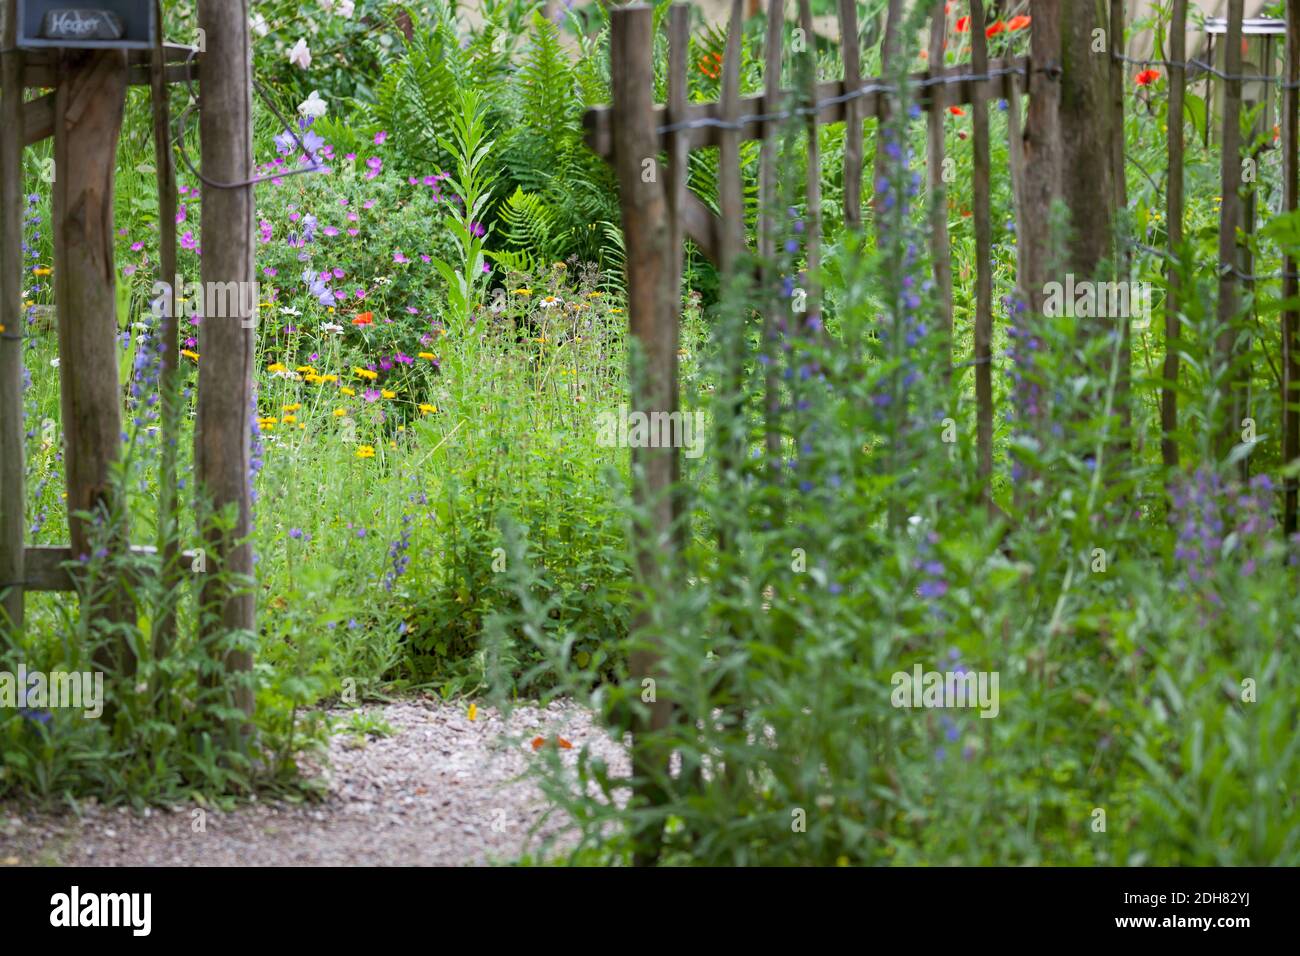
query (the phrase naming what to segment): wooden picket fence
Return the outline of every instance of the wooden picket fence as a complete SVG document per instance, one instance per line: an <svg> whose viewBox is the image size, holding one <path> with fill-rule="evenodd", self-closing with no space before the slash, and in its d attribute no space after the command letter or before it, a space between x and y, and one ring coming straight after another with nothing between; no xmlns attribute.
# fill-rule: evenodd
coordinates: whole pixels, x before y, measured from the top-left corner
<svg viewBox="0 0 1300 956"><path fill-rule="evenodd" d="M782 122L801 117L807 127L806 242L809 318L816 318L822 218L816 128L821 124L844 123L843 220L849 229L863 226L864 122L916 104L926 112L930 245L939 323L952 348L952 276L945 163L944 113L957 105L971 115L972 195L976 281L973 347L979 472L987 491L992 474L993 279L991 265L989 100L1005 99L1010 117L1008 152L1018 243L1018 294L1031 311L1042 312L1052 199L1064 198L1075 225L1072 261L1088 272L1110 253L1126 197L1124 146L1125 83L1132 60L1123 54L1124 2L1111 0L1108 23L1095 23L1093 10L1067 12L1059 0L1031 0L1030 56L989 61L984 2L969 0L970 62L943 67L949 19L943 0L934 0L928 42L929 72L911 75L905 103L889 80L861 77L857 2L838 0L844 78L818 82L803 90L780 88L784 48L784 0L768 0L762 95L740 96L742 0L732 0L716 102L688 102L689 4L674 4L667 14L667 103L654 103L653 16L650 6L632 5L611 9L612 104L586 113L587 144L616 169L625 244L630 328L645 358L633 385L632 408L648 412L675 412L679 392L677 364L684 240L688 238L718 267L725 288L748 247L739 143L760 139L757 232L753 245L761 263L772 262L777 240L772 212L779 177L777 136ZM1225 70L1185 61L1186 0L1175 0L1169 26L1168 79L1171 117L1184 115L1184 85L1198 77L1223 83L1218 318L1226 328L1238 308L1240 283L1254 279L1239 268L1237 232L1242 220L1239 117L1245 77L1241 77L1242 0L1229 0ZM680 472L675 448L633 449L635 501L652 518L649 533L640 536L638 568L649 580L664 572L661 557L673 553L674 502L670 492ZM1297 53L1300 0L1287 0L1286 62L1282 87L1284 209L1297 205ZM1164 462L1177 467L1178 287L1173 269L1163 323L1167 346L1161 407ZM1182 243L1184 123L1168 123L1167 247L1155 251L1171 259ZM718 148L718 214L687 190L688 153L706 147ZM1284 396L1292 396L1300 375L1295 341L1300 316L1283 313ZM1109 36L1106 68L1076 67L1072 76L1062 55L1062 40L1081 57L1090 47L1097 26ZM889 76L905 11L902 0L889 0L881 45L882 72ZM1300 422L1292 399L1283 403L1284 458L1300 458ZM810 0L796 0L808 57L816 54ZM1296 531L1296 482L1285 484L1285 532ZM1288 258L1283 265L1284 296L1297 296L1296 264ZM648 651L631 663L637 676L654 675L657 657ZM670 705L654 703L647 727L662 726L672 718ZM1235 347L1229 334L1216 343L1225 362ZM638 752L634 758L643 770L663 756ZM1120 368L1127 369L1130 354L1126 321ZM889 160L877 149L873 184ZM777 315L764 315L764 335L772 336ZM1021 96L1029 101L1021 127Z"/></svg>

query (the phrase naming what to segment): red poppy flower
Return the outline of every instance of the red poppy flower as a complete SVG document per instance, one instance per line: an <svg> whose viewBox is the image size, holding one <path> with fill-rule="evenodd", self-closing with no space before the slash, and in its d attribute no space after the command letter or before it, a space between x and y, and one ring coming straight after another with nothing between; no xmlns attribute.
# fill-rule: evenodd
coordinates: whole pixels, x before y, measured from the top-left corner
<svg viewBox="0 0 1300 956"><path fill-rule="evenodd" d="M951 106L947 109L952 115L960 117L965 115L964 109L959 106Z"/></svg>
<svg viewBox="0 0 1300 956"><path fill-rule="evenodd" d="M1136 84L1140 86L1146 86L1150 84L1160 77L1159 71L1154 69L1147 69L1138 73L1135 77Z"/></svg>
<svg viewBox="0 0 1300 956"><path fill-rule="evenodd" d="M999 20L986 28L986 38L991 38L1003 32L1006 28L1005 24Z"/></svg>
<svg viewBox="0 0 1300 956"><path fill-rule="evenodd" d="M353 325L361 326L373 324L373 312L369 311L358 314L352 321Z"/></svg>
<svg viewBox="0 0 1300 956"><path fill-rule="evenodd" d="M1006 26L1009 31L1016 31L1028 27L1031 22L1031 17L1027 15L1018 15L1007 22Z"/></svg>
<svg viewBox="0 0 1300 956"><path fill-rule="evenodd" d="M956 32L961 33L968 32L969 28L969 16L964 16L957 19L956 26L955 25Z"/></svg>

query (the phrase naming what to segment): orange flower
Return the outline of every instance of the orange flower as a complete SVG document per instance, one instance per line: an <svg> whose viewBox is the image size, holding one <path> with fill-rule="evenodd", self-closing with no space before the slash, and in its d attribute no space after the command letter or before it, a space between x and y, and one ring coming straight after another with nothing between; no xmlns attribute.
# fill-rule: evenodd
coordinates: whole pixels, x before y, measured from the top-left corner
<svg viewBox="0 0 1300 956"><path fill-rule="evenodd" d="M1018 15L1007 22L1006 26L1009 31L1016 31L1028 27L1031 22L1031 17L1027 15Z"/></svg>
<svg viewBox="0 0 1300 956"><path fill-rule="evenodd" d="M986 38L991 38L1003 32L1006 28L1005 24L1001 21L997 21L985 29Z"/></svg>
<svg viewBox="0 0 1300 956"><path fill-rule="evenodd" d="M352 324L359 326L363 326L373 324L373 312L368 311L359 314L352 320Z"/></svg>
<svg viewBox="0 0 1300 956"><path fill-rule="evenodd" d="M1154 69L1147 69L1138 73L1135 77L1135 83L1140 86L1146 86L1150 84L1160 77L1159 71Z"/></svg>
<svg viewBox="0 0 1300 956"><path fill-rule="evenodd" d="M969 32L969 15L958 18L955 26L956 32L961 33Z"/></svg>
<svg viewBox="0 0 1300 956"><path fill-rule="evenodd" d="M541 736L536 736L531 742L532 749L535 751L539 750L545 743L545 738Z"/></svg>
<svg viewBox="0 0 1300 956"><path fill-rule="evenodd" d="M960 117L965 115L964 109L961 106L949 106L948 110L952 115Z"/></svg>

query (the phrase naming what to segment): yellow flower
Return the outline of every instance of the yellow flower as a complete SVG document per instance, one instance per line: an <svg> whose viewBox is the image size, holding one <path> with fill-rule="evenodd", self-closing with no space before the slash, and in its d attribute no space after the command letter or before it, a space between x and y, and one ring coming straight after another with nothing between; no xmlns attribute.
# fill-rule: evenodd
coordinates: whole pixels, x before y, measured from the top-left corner
<svg viewBox="0 0 1300 956"><path fill-rule="evenodd" d="M349 411L345 408L341 407L335 409L333 413L334 417L343 417L347 415Z"/></svg>
<svg viewBox="0 0 1300 956"><path fill-rule="evenodd" d="M393 399L397 397L396 392L389 390L385 389L381 391L381 397L384 399Z"/></svg>
<svg viewBox="0 0 1300 956"><path fill-rule="evenodd" d="M436 406L427 403L423 403L418 406L419 411L424 414L430 414L438 412Z"/></svg>
<svg viewBox="0 0 1300 956"><path fill-rule="evenodd" d="M614 314L621 314L623 311L623 309L615 307L610 309L610 312Z"/></svg>
<svg viewBox="0 0 1300 956"><path fill-rule="evenodd" d="M565 271L567 268L565 262L556 262L553 264L553 268L560 271Z"/></svg>
<svg viewBox="0 0 1300 956"><path fill-rule="evenodd" d="M516 290L515 290L514 294L520 296L531 296L531 289L527 288L521 288Z"/></svg>
<svg viewBox="0 0 1300 956"><path fill-rule="evenodd" d="M326 383L334 383L338 381L338 376L331 374L329 375L321 376L319 381Z"/></svg>
<svg viewBox="0 0 1300 956"><path fill-rule="evenodd" d="M418 357L422 359L431 361L436 360L436 354L429 352L418 352Z"/></svg>
<svg viewBox="0 0 1300 956"><path fill-rule="evenodd" d="M277 419L273 417L261 417L257 420L260 426L273 426L277 423Z"/></svg>
<svg viewBox="0 0 1300 956"><path fill-rule="evenodd" d="M306 373L314 375L316 374L316 370L310 366L304 365L296 368L296 371L300 373Z"/></svg>
<svg viewBox="0 0 1300 956"><path fill-rule="evenodd" d="M340 389L341 394L348 396L355 396L355 390L349 387L345 386L341 386Z"/></svg>
<svg viewBox="0 0 1300 956"><path fill-rule="evenodd" d="M354 367L352 371L358 376L370 380L374 380L378 378L378 373L372 370L368 369Z"/></svg>
<svg viewBox="0 0 1300 956"><path fill-rule="evenodd" d="M268 366L267 371L272 373L289 371L283 363L276 362Z"/></svg>
<svg viewBox="0 0 1300 956"><path fill-rule="evenodd" d="M587 294L587 298L595 298L603 296L603 292L599 291L592 291Z"/></svg>
<svg viewBox="0 0 1300 956"><path fill-rule="evenodd" d="M282 411L287 412L295 412L301 409L301 405L302 404L298 403L291 404L282 406Z"/></svg>
<svg viewBox="0 0 1300 956"><path fill-rule="evenodd" d="M48 276L52 274L52 269L45 267L37 267L33 269L33 274L36 276Z"/></svg>
<svg viewBox="0 0 1300 956"><path fill-rule="evenodd" d="M472 703L469 707L467 714L468 718L471 722L476 720L477 712L477 705Z"/></svg>
<svg viewBox="0 0 1300 956"><path fill-rule="evenodd" d="M289 414L282 417L282 422L286 424L293 424L297 423L297 419L295 415Z"/></svg>
<svg viewBox="0 0 1300 956"><path fill-rule="evenodd" d="M200 357L198 353L191 350L185 349L186 350L181 350L180 355L197 362Z"/></svg>
<svg viewBox="0 0 1300 956"><path fill-rule="evenodd" d="M375 455L375 450L372 446L366 445L362 445L357 449L356 456L359 459L364 459L373 458Z"/></svg>

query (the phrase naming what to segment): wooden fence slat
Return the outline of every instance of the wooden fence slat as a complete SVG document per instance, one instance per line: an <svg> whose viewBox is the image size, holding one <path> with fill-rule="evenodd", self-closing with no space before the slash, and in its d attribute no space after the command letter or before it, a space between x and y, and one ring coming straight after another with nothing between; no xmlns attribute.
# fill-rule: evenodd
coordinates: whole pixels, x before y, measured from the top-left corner
<svg viewBox="0 0 1300 956"><path fill-rule="evenodd" d="M631 377L630 405L635 411L668 411L676 402L676 382L670 380L673 357L663 355L662 323L676 321L675 303L670 301L671 252L668 247L670 229L665 189L656 181L645 182L644 163L657 157L660 151L653 107L653 24L651 7L639 3L611 9L611 60L620 66L611 73L612 103L617 134L614 161L626 247L627 307L631 334L640 344L643 361ZM632 493L639 512L645 515L648 526L637 525L634 542L638 576L645 582L660 582L662 555L672 548L672 504L669 493L677 452L676 448L632 448ZM669 698L661 692L650 705L648 717L633 720L632 763L638 781L636 799L653 803L662 797L657 781L666 774L668 755L658 750L645 731L667 728L673 714ZM659 648L648 641L629 655L629 670L636 680L658 678ZM650 827L634 835L636 863L651 863L658 855L662 828ZM650 621L640 614L631 627L644 638Z"/></svg>
<svg viewBox="0 0 1300 956"><path fill-rule="evenodd" d="M1013 83L1025 89L1028 57L1017 57L1009 60L992 60L989 65L992 75L986 79L962 79L944 85L947 105L971 103L974 89L982 87L990 98L1005 97ZM611 107L603 106L588 109L583 116L586 144L597 155L608 160L613 156ZM841 123L845 115L845 84L841 78L817 84L817 101L823 103L815 116L819 124ZM687 131L691 150L719 146L723 131L716 126L699 126ZM720 103L689 103L685 119L692 122L720 120ZM871 90L858 98L863 120L879 116L886 96L878 90ZM743 116L758 116L764 113L766 93L740 97L740 108ZM932 98L925 82L930 76L928 71L911 74L908 84L919 89L918 103L922 109L928 109ZM737 132L740 141L760 139L764 128L773 124L753 122ZM969 65L960 64L943 70L945 76L966 77L969 73ZM666 108L657 106L653 112L655 126L666 125ZM667 133L657 134L661 150L665 148ZM1058 4L1061 0L1038 0Z"/></svg>
<svg viewBox="0 0 1300 956"><path fill-rule="evenodd" d="M719 144L719 201L721 220L721 270L724 283L735 274L739 258L744 249L745 237L744 199L740 166L739 145L740 139L737 130L722 130ZM721 119L734 124L741 117L739 81L743 19L743 0L732 0L725 44L720 93Z"/></svg>
<svg viewBox="0 0 1300 956"><path fill-rule="evenodd" d="M816 335L822 334L818 275L820 270L821 192L820 154L816 115L811 113L806 118L807 139L806 208L805 222L806 310L804 317L804 327ZM799 21L807 39L805 56L808 105L815 103L817 94L817 67L815 38L810 0L799 0Z"/></svg>
<svg viewBox="0 0 1300 956"><path fill-rule="evenodd" d="M658 330L662 338L657 349L667 368L669 411L676 411L679 403L678 386L679 375L678 358L682 293L686 197L689 166L689 147L684 132L669 133L668 155L669 175L667 196L670 244L670 313ZM689 94L688 71L690 5L676 2L670 8L668 18L669 53L668 98L668 114L671 122L677 122L684 116ZM672 515L678 548L686 547L686 529L682 522L684 506L679 493L680 456L672 455L670 485L674 489Z"/></svg>
<svg viewBox="0 0 1300 956"><path fill-rule="evenodd" d="M30 592L67 592L75 590L77 585L66 564L74 559L72 549L66 546L37 546L25 548L26 578L26 590ZM138 557L154 557L158 552L154 546L132 546L129 550L132 555ZM192 561L195 556L194 552L187 551L179 555L182 559Z"/></svg>
<svg viewBox="0 0 1300 956"><path fill-rule="evenodd" d="M1125 144L1124 127L1125 120L1124 101L1124 64L1121 58L1124 52L1125 6L1124 0L1110 0L1110 18L1111 58L1108 77L1112 123L1111 146L1112 178L1116 196L1116 207L1122 209L1127 205L1126 179L1124 151Z"/></svg>
<svg viewBox="0 0 1300 956"><path fill-rule="evenodd" d="M973 148L973 212L977 270L974 351L977 416L978 469L986 502L991 503L993 415L992 392L992 299L990 181L990 150L987 105L983 91L979 89L972 104ZM973 73L980 74L987 70L987 45L982 0L970 0L970 21Z"/></svg>
<svg viewBox="0 0 1300 956"><path fill-rule="evenodd" d="M1187 0L1173 0L1170 33L1169 100L1167 111L1167 153L1168 183L1166 193L1166 219L1169 253L1178 254L1183 238L1184 152L1184 113L1185 69L1181 64L1186 62L1185 36ZM1180 461L1176 436L1178 418L1178 400L1177 387L1180 371L1180 325L1178 314L1180 293L1178 271L1171 265L1167 270L1168 283L1164 319L1165 351L1161 397L1162 463L1168 469L1175 469Z"/></svg>
<svg viewBox="0 0 1300 956"><path fill-rule="evenodd" d="M177 457L179 442L179 349L178 318L174 305L182 290L173 289L173 295L164 311L157 333L161 355L159 387L161 402L158 539L164 555L162 580L164 591L173 594L180 575L178 560L178 488ZM177 239L176 235L177 189L171 144L169 90L165 80L165 56L160 30L152 64L152 87L153 131L159 203L159 256L161 281L175 284L177 273ZM157 623L154 630L154 659L164 657L175 628L174 615L167 613ZM164 23L160 0L155 0L155 16L160 25Z"/></svg>
<svg viewBox="0 0 1300 956"><path fill-rule="evenodd" d="M1219 292L1216 316L1219 327L1216 345L1216 359L1221 372L1226 371L1234 360L1236 331L1234 327L1237 307L1237 278L1235 271L1238 266L1236 234L1241 218L1241 203L1239 193L1241 173L1240 152L1241 140L1239 122L1242 86L1240 78L1242 58L1241 44L1243 9L1243 0L1229 0L1225 58L1225 71L1229 78L1221 81L1224 89L1221 154L1221 208L1218 252L1219 258ZM1223 459L1235 444L1241 419L1240 395L1237 388L1236 375L1229 375L1227 379L1229 394L1224 396L1228 410L1227 418L1221 422L1216 450Z"/></svg>
<svg viewBox="0 0 1300 956"><path fill-rule="evenodd" d="M951 379L953 350L953 307L951 250L948 229L947 188L944 180L945 166L945 91L940 86L932 92L933 101L927 115L927 169L930 198L929 210L931 254L938 312L937 327L944 339L946 378ZM935 0L932 8L928 52L928 61L933 72L942 70L947 21L946 0Z"/></svg>
<svg viewBox="0 0 1300 956"><path fill-rule="evenodd" d="M209 610L202 629L206 640L228 630L256 632L255 593L238 578L253 578L254 565L251 541L250 457L254 408L253 373L256 303L252 315L241 314L245 297L239 294L229 316L205 315L200 331L199 390L195 430L195 470L199 492L214 509L235 508L235 523L227 532L203 520L209 571L203 578L200 601ZM252 69L247 0L198 0L198 23L205 32L207 48L203 58L200 123L202 173L206 179L221 183L243 183L251 177L253 163L251 109ZM221 188L204 185L202 192L202 279L207 288L253 282L254 199L252 187ZM250 672L254 661L249 650L228 650L222 660L228 676ZM251 717L255 703L251 685L236 676L232 688L233 705Z"/></svg>
<svg viewBox="0 0 1300 956"><path fill-rule="evenodd" d="M25 571L24 538L25 529L23 369L22 338L25 328L21 304L23 257L22 249L23 207L22 159L23 142L19 136L0 136L0 635L10 630L16 638L22 633ZM16 39L15 0L5 0L0 63L0 119L7 128L20 121L23 93L20 81L23 67L22 54L15 49Z"/></svg>
<svg viewBox="0 0 1300 956"><path fill-rule="evenodd" d="M58 313L59 371L67 487L67 509L72 553L79 555L94 551L92 527L77 513L86 512L119 522L111 531L108 547L118 553L127 548L127 517L112 475L112 465L120 456L122 427L121 394L117 361L105 357L118 355L118 329L114 256L113 201L118 142L126 101L126 59L121 50L68 51L55 102L55 154L51 230L55 241L54 287ZM131 601L120 581L106 581L94 613L112 622L132 618ZM134 671L134 653L124 640L98 650L95 663L107 670Z"/></svg>
<svg viewBox="0 0 1300 956"><path fill-rule="evenodd" d="M1285 86L1283 91L1282 142L1283 162L1283 212L1292 212L1297 209L1300 180L1297 171L1298 134L1296 125L1300 119L1300 43L1300 0L1287 0L1286 9L1287 27L1285 53ZM1300 332L1300 312L1291 307L1283 315L1282 343L1283 465L1290 464L1300 457L1300 416L1295 407L1300 398L1300 358L1297 354ZM1297 478L1286 478L1285 491L1283 533L1288 537L1297 531ZM1283 259L1283 300L1293 301L1300 293L1300 282L1296 278L1297 260L1290 255Z"/></svg>
<svg viewBox="0 0 1300 956"><path fill-rule="evenodd" d="M780 438L780 405L777 354L780 324L785 306L775 292L778 276L776 265L776 227L778 186L780 175L777 135L780 127L775 123L764 123L761 133L759 184L759 254L765 274L766 301L763 316L762 351L770 356L764 374L765 443L771 467L774 471L779 466ZM782 102L781 75L783 52L784 0L769 0L767 12L764 76L763 113L768 114L779 112Z"/></svg>
<svg viewBox="0 0 1300 956"><path fill-rule="evenodd" d="M845 103L845 127L843 175L843 223L850 228L860 228L862 220L863 123L860 99ZM838 0L838 16L841 35L841 44L845 89L855 89L861 86L860 47L856 0Z"/></svg>

